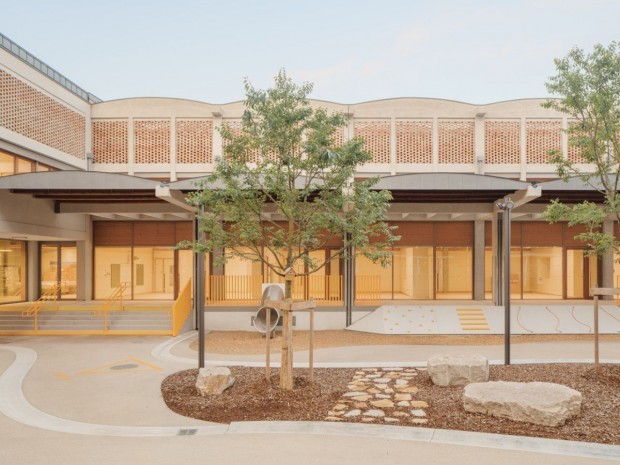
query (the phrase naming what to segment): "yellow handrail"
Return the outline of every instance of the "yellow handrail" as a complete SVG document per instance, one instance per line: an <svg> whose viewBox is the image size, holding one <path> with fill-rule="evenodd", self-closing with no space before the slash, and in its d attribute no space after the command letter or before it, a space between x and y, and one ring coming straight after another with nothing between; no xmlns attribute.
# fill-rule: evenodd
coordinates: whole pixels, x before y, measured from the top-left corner
<svg viewBox="0 0 620 465"><path fill-rule="evenodd" d="M118 301L120 305L120 309L123 310L123 305L124 293L127 289L129 285L125 282L122 282L119 287L115 288L111 295L107 298L102 307L98 312L103 312L104 316L110 310L114 303Z"/></svg>
<svg viewBox="0 0 620 465"><path fill-rule="evenodd" d="M192 294L191 277L187 282L178 296L172 308L172 328L173 336L177 336L180 332L184 324L191 312L192 306Z"/></svg>
<svg viewBox="0 0 620 465"><path fill-rule="evenodd" d="M61 286L59 282L56 285L42 292L40 297L36 301L32 303L32 305L22 312L22 317L29 317L35 315L42 306L47 302L52 301L57 303L58 297L59 292L60 294Z"/></svg>

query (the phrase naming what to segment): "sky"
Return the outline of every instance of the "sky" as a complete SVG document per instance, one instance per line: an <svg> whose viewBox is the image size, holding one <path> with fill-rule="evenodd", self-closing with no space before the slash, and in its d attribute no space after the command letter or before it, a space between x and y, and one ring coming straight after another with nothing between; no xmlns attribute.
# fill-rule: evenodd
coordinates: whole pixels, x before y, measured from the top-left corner
<svg viewBox="0 0 620 465"><path fill-rule="evenodd" d="M562 57L575 46L589 51L595 43L608 44L619 37L620 0L330 0L216 0L113 0L97 1L75 0L0 0L0 32L99 98L109 100L133 97L166 97L190 99L218 104L240 100L244 98L243 81L245 77L257 88L267 88L282 67L297 82L314 82L312 98L347 103L402 97L440 98L479 104L522 98L548 97L544 83L554 72L554 58Z"/></svg>

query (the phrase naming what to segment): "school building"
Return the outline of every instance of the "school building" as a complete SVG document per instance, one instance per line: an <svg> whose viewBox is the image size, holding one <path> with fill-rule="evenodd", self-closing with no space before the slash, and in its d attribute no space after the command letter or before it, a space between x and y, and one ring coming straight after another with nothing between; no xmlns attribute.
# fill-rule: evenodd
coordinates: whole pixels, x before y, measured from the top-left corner
<svg viewBox="0 0 620 465"><path fill-rule="evenodd" d="M194 238L195 211L183 201L186 193L196 189L195 182L210 173L223 148L218 128L225 124L240 129L243 102L212 104L184 99L139 97L103 102L0 33L0 305L53 300L55 305L65 302L147 302L170 303L191 297L191 283L196 265L193 252L171 248L179 241ZM360 136L374 157L358 171L359 177L381 176L377 188L391 190L393 199L388 216L401 238L394 246L391 265L385 269L359 257L354 261L352 279L346 279L343 262L336 260L316 274L295 283L296 298L312 297L319 302L324 327L343 327L346 284L352 287L355 309L369 309L381 302L418 301L500 301L501 229L497 226L501 213L496 204L509 195L516 203L512 213L510 294L512 299L544 301L587 299L590 285L618 286L620 269L611 256L600 259L586 256L584 244L574 239L579 229L545 222L542 213L551 198L570 203L603 200L598 192L574 180L568 183L556 179L554 167L548 163L547 151L559 148L568 159L578 159L563 130L571 123L565 115L540 107L546 99L526 99L478 105L441 99L399 98L351 104L314 100L311 104L346 114L349 122L338 136L341 142ZM260 301L262 284L279 281L257 263L234 260L217 269L206 255L204 289L206 314L218 315L244 326ZM604 231L619 234L617 222L606 221ZM315 253L330 257L330 247ZM194 326L193 316L180 324ZM37 309L25 312L26 319Z"/></svg>

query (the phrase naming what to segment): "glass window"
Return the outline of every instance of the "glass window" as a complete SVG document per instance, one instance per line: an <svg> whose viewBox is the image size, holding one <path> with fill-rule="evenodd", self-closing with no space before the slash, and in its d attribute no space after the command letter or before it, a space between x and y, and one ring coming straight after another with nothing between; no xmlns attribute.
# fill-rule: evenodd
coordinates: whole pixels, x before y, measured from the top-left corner
<svg viewBox="0 0 620 465"><path fill-rule="evenodd" d="M358 255L355 259L355 298L359 300L369 300L392 299L393 294L392 289L392 263L385 267L378 263L374 263L364 256Z"/></svg>
<svg viewBox="0 0 620 465"><path fill-rule="evenodd" d="M131 286L131 261L132 255L131 247L114 247L96 246L94 256L94 267L95 299L105 299L112 295L123 284ZM127 289L124 296L127 300L131 298L131 290Z"/></svg>
<svg viewBox="0 0 620 465"><path fill-rule="evenodd" d="M28 173L33 172L33 167L34 165L32 161L20 158L17 158L17 168L16 173Z"/></svg>
<svg viewBox="0 0 620 465"><path fill-rule="evenodd" d="M138 300L143 299L155 300L160 299L174 299L174 279L175 275L174 268L174 251L168 247L135 247L133 252L134 274L133 298Z"/></svg>
<svg viewBox="0 0 620 465"><path fill-rule="evenodd" d="M6 176L15 174L15 161L14 156L4 152L0 152L0 176Z"/></svg>
<svg viewBox="0 0 620 465"><path fill-rule="evenodd" d="M436 247L436 299L472 299L472 278L473 268L471 247Z"/></svg>
<svg viewBox="0 0 620 465"><path fill-rule="evenodd" d="M561 299L563 295L563 279L562 272L563 268L562 251L562 247L523 247L523 299Z"/></svg>
<svg viewBox="0 0 620 465"><path fill-rule="evenodd" d="M393 271L394 299L433 299L433 247L401 247L394 249L393 262L394 262Z"/></svg>
<svg viewBox="0 0 620 465"><path fill-rule="evenodd" d="M26 300L26 243L22 241L0 240L0 303L17 302Z"/></svg>

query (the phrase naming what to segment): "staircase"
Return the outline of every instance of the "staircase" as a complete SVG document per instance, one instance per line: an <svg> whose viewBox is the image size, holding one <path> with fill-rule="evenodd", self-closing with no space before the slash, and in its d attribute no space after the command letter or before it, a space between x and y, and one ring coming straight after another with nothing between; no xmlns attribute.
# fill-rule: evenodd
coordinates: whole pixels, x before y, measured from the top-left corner
<svg viewBox="0 0 620 465"><path fill-rule="evenodd" d="M95 308L82 308L77 310L67 309L37 311L35 327L35 315L26 315L20 310L7 310L0 311L0 335L39 334L131 334L172 334L172 317L168 308L112 310L108 311L107 315Z"/></svg>

